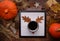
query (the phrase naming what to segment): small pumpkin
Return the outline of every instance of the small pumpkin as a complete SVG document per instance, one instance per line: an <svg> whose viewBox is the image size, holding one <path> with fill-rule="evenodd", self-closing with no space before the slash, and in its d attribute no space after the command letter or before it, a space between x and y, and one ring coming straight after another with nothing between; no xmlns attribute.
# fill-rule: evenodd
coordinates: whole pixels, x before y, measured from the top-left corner
<svg viewBox="0 0 60 41"><path fill-rule="evenodd" d="M60 23L54 23L50 25L49 31L50 35L54 38L60 38Z"/></svg>
<svg viewBox="0 0 60 41"><path fill-rule="evenodd" d="M17 8L14 2L13 2L9 0L4 0L0 2L0 14L1 18L8 20L13 19L17 14Z"/></svg>

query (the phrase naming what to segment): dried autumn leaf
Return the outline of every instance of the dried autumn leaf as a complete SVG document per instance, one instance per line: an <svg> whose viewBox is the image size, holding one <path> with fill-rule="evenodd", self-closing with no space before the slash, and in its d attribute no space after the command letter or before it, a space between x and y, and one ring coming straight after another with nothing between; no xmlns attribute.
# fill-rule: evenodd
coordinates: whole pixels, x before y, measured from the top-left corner
<svg viewBox="0 0 60 41"><path fill-rule="evenodd" d="M50 7L52 11L53 10L56 14L60 9L60 4L58 3L56 4L54 4Z"/></svg>
<svg viewBox="0 0 60 41"><path fill-rule="evenodd" d="M41 23L41 20L43 20L43 16L39 17L38 15L38 18L36 20L37 23Z"/></svg>
<svg viewBox="0 0 60 41"><path fill-rule="evenodd" d="M30 22L31 20L29 17L23 16L22 17L25 23L26 22Z"/></svg>
<svg viewBox="0 0 60 41"><path fill-rule="evenodd" d="M11 32L12 31L8 29L1 25L2 30L1 31L10 39L12 37L16 38L17 39L20 37L16 35ZM6 35L6 33L7 33L7 34Z"/></svg>

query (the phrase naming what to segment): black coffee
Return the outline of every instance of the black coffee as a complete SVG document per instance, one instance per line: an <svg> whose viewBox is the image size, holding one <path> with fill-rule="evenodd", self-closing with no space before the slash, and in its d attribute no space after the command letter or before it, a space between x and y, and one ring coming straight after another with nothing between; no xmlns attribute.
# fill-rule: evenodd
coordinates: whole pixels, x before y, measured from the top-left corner
<svg viewBox="0 0 60 41"><path fill-rule="evenodd" d="M34 30L38 27L38 23L34 21L32 21L28 24L28 28L32 30Z"/></svg>

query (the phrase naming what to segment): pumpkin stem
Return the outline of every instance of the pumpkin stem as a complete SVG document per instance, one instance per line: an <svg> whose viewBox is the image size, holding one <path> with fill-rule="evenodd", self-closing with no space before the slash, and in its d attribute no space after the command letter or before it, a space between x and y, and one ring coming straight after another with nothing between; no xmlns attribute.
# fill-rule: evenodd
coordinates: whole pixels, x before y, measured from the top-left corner
<svg viewBox="0 0 60 41"><path fill-rule="evenodd" d="M55 30L58 32L60 32L60 29Z"/></svg>
<svg viewBox="0 0 60 41"><path fill-rule="evenodd" d="M8 13L8 9L5 9L5 13Z"/></svg>

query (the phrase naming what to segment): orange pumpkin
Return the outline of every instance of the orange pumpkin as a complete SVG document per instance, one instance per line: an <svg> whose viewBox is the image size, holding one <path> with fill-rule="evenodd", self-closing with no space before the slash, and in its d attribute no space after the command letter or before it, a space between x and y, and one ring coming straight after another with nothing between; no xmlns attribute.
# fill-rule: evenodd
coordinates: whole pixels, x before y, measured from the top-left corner
<svg viewBox="0 0 60 41"><path fill-rule="evenodd" d="M17 8L14 2L13 2L9 0L2 0L4 1L0 2L0 17L7 20L13 19L17 14Z"/></svg>

